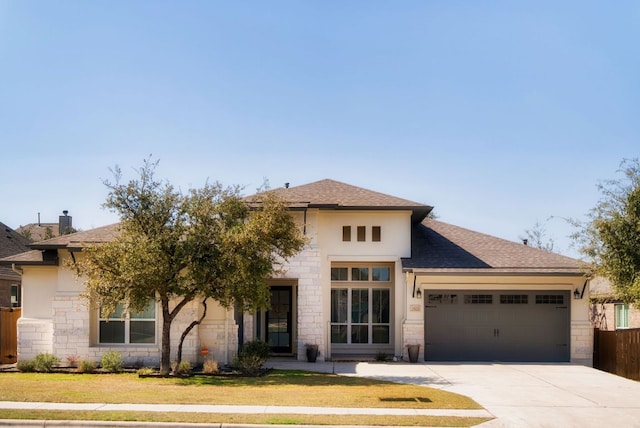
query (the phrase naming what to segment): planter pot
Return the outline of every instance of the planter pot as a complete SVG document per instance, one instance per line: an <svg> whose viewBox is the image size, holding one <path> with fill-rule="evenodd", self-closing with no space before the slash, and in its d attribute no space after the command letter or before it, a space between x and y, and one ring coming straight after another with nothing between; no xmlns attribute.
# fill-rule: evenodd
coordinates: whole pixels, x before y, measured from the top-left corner
<svg viewBox="0 0 640 428"><path fill-rule="evenodd" d="M318 354L318 345L307 345L306 348L306 353L307 361L310 362L316 362Z"/></svg>
<svg viewBox="0 0 640 428"><path fill-rule="evenodd" d="M419 358L419 355L420 345L418 344L414 345L408 345L408 349L409 361L412 363L417 363Z"/></svg>

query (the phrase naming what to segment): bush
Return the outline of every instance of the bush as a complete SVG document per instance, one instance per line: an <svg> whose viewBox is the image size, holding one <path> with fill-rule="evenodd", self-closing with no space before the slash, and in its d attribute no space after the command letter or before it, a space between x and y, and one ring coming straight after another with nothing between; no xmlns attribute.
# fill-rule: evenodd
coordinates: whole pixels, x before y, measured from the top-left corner
<svg viewBox="0 0 640 428"><path fill-rule="evenodd" d="M41 353L35 356L34 363L34 370L37 372L53 372L53 367L59 363L59 358L49 353Z"/></svg>
<svg viewBox="0 0 640 428"><path fill-rule="evenodd" d="M207 374L217 374L219 371L219 366L217 361L212 359L209 359L204 361L203 366L203 372Z"/></svg>
<svg viewBox="0 0 640 428"><path fill-rule="evenodd" d="M21 372L34 372L35 370L35 364L33 360L19 360L17 363L17 369Z"/></svg>
<svg viewBox="0 0 640 428"><path fill-rule="evenodd" d="M79 361L77 368L77 372L82 373L92 373L94 372L96 367L96 363L92 360L87 359L83 359Z"/></svg>
<svg viewBox="0 0 640 428"><path fill-rule="evenodd" d="M66 357L67 366L70 367L78 367L78 364L80 359L78 355L77 354L73 354Z"/></svg>
<svg viewBox="0 0 640 428"><path fill-rule="evenodd" d="M102 355L101 364L102 368L106 371L114 373L118 373L122 371L124 366L124 362L121 353L118 351L109 351Z"/></svg>
<svg viewBox="0 0 640 428"><path fill-rule="evenodd" d="M137 370L138 375L151 375L155 373L157 371L153 368L147 367L142 367Z"/></svg>
<svg viewBox="0 0 640 428"><path fill-rule="evenodd" d="M267 359L270 353L270 346L266 342L258 340L245 343L234 359L234 366L243 374L249 376L256 376L260 373L260 369Z"/></svg>
<svg viewBox="0 0 640 428"><path fill-rule="evenodd" d="M172 366L172 370L174 374L179 375L183 375L190 374L191 370L191 365L189 361L181 361L178 365L177 362L173 362Z"/></svg>

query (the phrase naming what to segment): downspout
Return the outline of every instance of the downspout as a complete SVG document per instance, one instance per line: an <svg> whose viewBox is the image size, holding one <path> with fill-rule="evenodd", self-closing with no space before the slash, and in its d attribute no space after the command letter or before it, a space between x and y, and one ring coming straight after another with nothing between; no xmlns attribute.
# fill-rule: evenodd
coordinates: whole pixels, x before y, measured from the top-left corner
<svg viewBox="0 0 640 428"><path fill-rule="evenodd" d="M23 269L18 267L16 267L15 263L12 263L11 268L14 272L21 276L23 275Z"/></svg>

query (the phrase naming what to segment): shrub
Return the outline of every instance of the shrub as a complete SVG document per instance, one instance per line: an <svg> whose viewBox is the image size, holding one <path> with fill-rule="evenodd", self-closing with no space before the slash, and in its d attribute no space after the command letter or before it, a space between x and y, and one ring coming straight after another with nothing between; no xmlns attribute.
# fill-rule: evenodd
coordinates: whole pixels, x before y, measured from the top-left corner
<svg viewBox="0 0 640 428"><path fill-rule="evenodd" d="M147 367L142 367L137 370L138 375L151 375L155 373L157 371L153 368Z"/></svg>
<svg viewBox="0 0 640 428"><path fill-rule="evenodd" d="M66 362L68 367L78 367L78 364L80 359L78 355L77 354L73 354L66 357Z"/></svg>
<svg viewBox="0 0 640 428"><path fill-rule="evenodd" d="M258 340L245 343L234 359L234 366L243 374L249 376L256 376L260 373L260 369L269 356L270 350L268 343Z"/></svg>
<svg viewBox="0 0 640 428"><path fill-rule="evenodd" d="M124 362L121 353L118 351L109 351L102 355L101 364L102 368L107 372L118 373L122 371L124 366Z"/></svg>
<svg viewBox="0 0 640 428"><path fill-rule="evenodd" d="M19 360L17 363L17 369L21 372L31 372L35 371L35 364L33 360L29 360L25 359L26 360Z"/></svg>
<svg viewBox="0 0 640 428"><path fill-rule="evenodd" d="M212 359L209 359L204 361L203 366L203 372L207 374L217 374L219 371L219 366L217 361Z"/></svg>
<svg viewBox="0 0 640 428"><path fill-rule="evenodd" d="M87 359L83 359L79 361L77 368L77 372L82 373L92 373L94 372L96 367L96 363L92 360Z"/></svg>
<svg viewBox="0 0 640 428"><path fill-rule="evenodd" d="M181 361L178 365L177 362L173 362L172 366L172 370L174 374L178 375L182 375L189 374L191 371L191 365L189 361Z"/></svg>
<svg viewBox="0 0 640 428"><path fill-rule="evenodd" d="M59 363L59 358L49 353L41 353L37 354L34 360L34 370L37 372L52 372L55 365Z"/></svg>

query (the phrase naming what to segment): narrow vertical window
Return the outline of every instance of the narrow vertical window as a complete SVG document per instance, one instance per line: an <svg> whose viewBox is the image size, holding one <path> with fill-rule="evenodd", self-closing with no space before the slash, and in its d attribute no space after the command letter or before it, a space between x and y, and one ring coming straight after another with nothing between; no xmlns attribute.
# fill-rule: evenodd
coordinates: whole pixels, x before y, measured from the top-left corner
<svg viewBox="0 0 640 428"><path fill-rule="evenodd" d="M381 227L379 226L373 226L372 229L372 241L375 242L380 242L381 240Z"/></svg>
<svg viewBox="0 0 640 428"><path fill-rule="evenodd" d="M615 304L615 323L616 329L622 329L629 328L629 305L625 304Z"/></svg>
<svg viewBox="0 0 640 428"><path fill-rule="evenodd" d="M11 287L11 306L14 307L20 307L21 305L20 292L20 285L18 284L12 284Z"/></svg>
<svg viewBox="0 0 640 428"><path fill-rule="evenodd" d="M351 241L351 226L343 226L342 235L342 241L346 242Z"/></svg>
<svg viewBox="0 0 640 428"><path fill-rule="evenodd" d="M364 242L366 238L366 227L364 226L358 226L357 229L357 241L362 242Z"/></svg>

